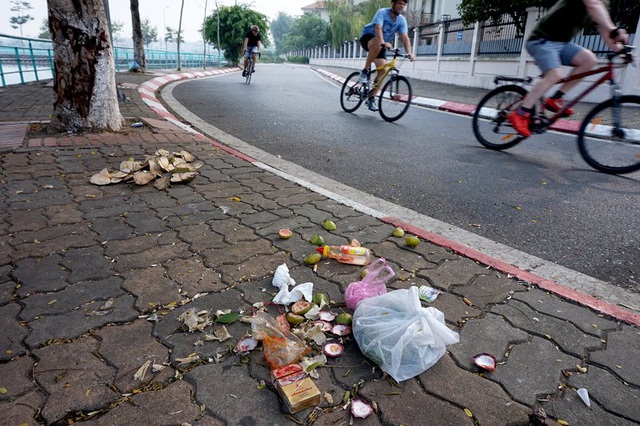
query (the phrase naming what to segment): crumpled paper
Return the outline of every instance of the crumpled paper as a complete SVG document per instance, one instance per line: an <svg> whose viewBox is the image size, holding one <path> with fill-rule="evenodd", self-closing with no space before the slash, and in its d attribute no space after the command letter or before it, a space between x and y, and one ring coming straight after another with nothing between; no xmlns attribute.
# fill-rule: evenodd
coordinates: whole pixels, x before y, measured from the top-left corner
<svg viewBox="0 0 640 426"><path fill-rule="evenodd" d="M280 290L272 301L277 304L287 305L299 301L303 298L308 302L312 301L313 283L309 282L297 285L294 279L290 276L288 268L286 264L281 264L276 270L271 284L280 289ZM290 291L288 287L293 285L294 287Z"/></svg>

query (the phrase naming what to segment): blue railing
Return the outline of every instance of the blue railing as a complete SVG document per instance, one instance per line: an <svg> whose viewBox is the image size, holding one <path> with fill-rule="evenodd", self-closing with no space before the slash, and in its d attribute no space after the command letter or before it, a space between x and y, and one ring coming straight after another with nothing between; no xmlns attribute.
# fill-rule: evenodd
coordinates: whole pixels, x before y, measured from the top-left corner
<svg viewBox="0 0 640 426"><path fill-rule="evenodd" d="M52 79L54 70L52 41L48 40L36 39L0 34L0 87L5 87L14 84L23 84L30 81L38 81ZM178 53L172 51L145 49L145 65L147 70L175 69L178 65ZM219 61L217 53L212 54L180 52L180 68L198 68L206 66L214 67L220 64L226 64L225 60ZM115 46L114 51L116 71L128 71L131 63L134 59L134 52L132 48L120 47Z"/></svg>

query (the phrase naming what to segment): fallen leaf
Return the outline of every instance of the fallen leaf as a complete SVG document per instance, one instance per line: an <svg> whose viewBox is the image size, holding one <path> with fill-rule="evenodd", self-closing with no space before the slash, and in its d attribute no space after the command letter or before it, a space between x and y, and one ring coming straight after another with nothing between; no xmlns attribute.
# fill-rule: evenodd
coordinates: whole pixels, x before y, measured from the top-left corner
<svg viewBox="0 0 640 426"><path fill-rule="evenodd" d="M148 368L152 364L152 360L147 360L137 371L134 375L133 379L136 380L143 381Z"/></svg>
<svg viewBox="0 0 640 426"><path fill-rule="evenodd" d="M103 169L99 172L91 176L90 180L90 184L91 183L95 185L107 185L111 183L111 177L109 172L107 168L106 168L104 169Z"/></svg>
<svg viewBox="0 0 640 426"><path fill-rule="evenodd" d="M9 391L4 387L0 387L0 394L5 394Z"/></svg>
<svg viewBox="0 0 640 426"><path fill-rule="evenodd" d="M230 312L219 316L216 320L216 322L223 324L230 324L236 321L242 317L242 315L238 313L234 312Z"/></svg>
<svg viewBox="0 0 640 426"><path fill-rule="evenodd" d="M470 418L473 418L473 414L468 408L464 408L464 411L466 415Z"/></svg>
<svg viewBox="0 0 640 426"><path fill-rule="evenodd" d="M147 171L138 171L134 173L133 178L135 183L139 185L145 185L152 181L155 177L155 174L151 172Z"/></svg>

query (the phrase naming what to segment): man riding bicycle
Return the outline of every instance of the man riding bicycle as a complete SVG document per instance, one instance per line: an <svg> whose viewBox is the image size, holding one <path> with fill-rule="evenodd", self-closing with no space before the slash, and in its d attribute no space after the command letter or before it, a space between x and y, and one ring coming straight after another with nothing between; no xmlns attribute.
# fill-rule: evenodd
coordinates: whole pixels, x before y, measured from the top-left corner
<svg viewBox="0 0 640 426"><path fill-rule="evenodd" d="M257 25L252 25L250 31L246 35L244 41L243 51L244 63L242 75L244 78L249 72L253 73L255 70L255 64L257 61L257 55L259 55L262 45L261 40L261 36ZM250 55L253 55L254 61L253 69L247 70Z"/></svg>
<svg viewBox="0 0 640 426"><path fill-rule="evenodd" d="M589 71L598 63L594 53L589 50L571 42L571 39L589 23L589 18L596 23L603 40L610 49L617 52L628 42L628 36L626 31L614 25L603 0L559 0L537 23L526 44L527 50L535 60L543 74L542 78L536 83L525 97L519 109L509 114L507 118L517 132L525 138L531 136L530 119L537 101L562 78L562 65L574 67L569 76ZM544 108L552 112L558 112L563 106L563 95L575 86L581 80L577 79L563 84L554 94L544 102ZM570 115L575 112L570 108L565 111L565 115Z"/></svg>
<svg viewBox="0 0 640 426"><path fill-rule="evenodd" d="M408 29L405 17L401 15L407 4L407 0L391 0L391 7L379 9L371 22L364 27L360 37L360 42L363 49L368 52L364 68L361 72L359 80L360 83L366 83L369 78L369 70L372 62L379 68L387 63L386 54L386 49L392 47L391 41L396 33L400 34L405 51L410 61L414 60L411 50L410 40L408 36ZM377 111L378 108L375 102L375 96L379 89L377 87L374 91L370 93L366 103L367 107L372 111ZM376 77L375 83L379 83L381 76L380 72Z"/></svg>

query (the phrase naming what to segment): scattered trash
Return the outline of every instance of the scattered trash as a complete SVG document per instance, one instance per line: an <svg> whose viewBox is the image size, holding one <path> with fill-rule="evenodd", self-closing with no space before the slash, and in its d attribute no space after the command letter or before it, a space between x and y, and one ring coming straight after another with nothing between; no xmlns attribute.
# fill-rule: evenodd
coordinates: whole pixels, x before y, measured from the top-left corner
<svg viewBox="0 0 640 426"><path fill-rule="evenodd" d="M410 247L416 247L420 244L421 240L416 236L411 236L413 235L405 237L405 244Z"/></svg>
<svg viewBox="0 0 640 426"><path fill-rule="evenodd" d="M589 395L587 389L583 388L580 388L576 390L578 394L584 403L587 407L591 407L591 405Z"/></svg>
<svg viewBox="0 0 640 426"><path fill-rule="evenodd" d="M261 311L256 314L252 323L252 335L258 340L262 340L265 359L270 368L274 369L286 366L299 361L301 357L309 353L311 348L307 346L304 342L292 333L288 331L280 329L276 320L264 312Z"/></svg>
<svg viewBox="0 0 640 426"><path fill-rule="evenodd" d="M392 236L400 238L405 236L405 232L402 228L398 227L395 227L392 232Z"/></svg>
<svg viewBox="0 0 640 426"><path fill-rule="evenodd" d="M318 247L316 251L326 257L337 260L342 263L364 266L369 264L373 256L370 250L364 247L351 245L331 246L325 245L322 247Z"/></svg>
<svg viewBox="0 0 640 426"><path fill-rule="evenodd" d="M135 380L139 380L140 382L144 381L144 377L149 367L152 363L152 361L151 360L147 360L137 371L134 375L133 379Z"/></svg>
<svg viewBox="0 0 640 426"><path fill-rule="evenodd" d="M235 352L239 354L244 354L248 353L252 351L257 347L258 341L249 335L246 335L238 341L235 347Z"/></svg>
<svg viewBox="0 0 640 426"><path fill-rule="evenodd" d="M339 324L337 324L332 327L331 332L333 334L337 336L343 337L348 335L351 334L351 327L350 327L346 325Z"/></svg>
<svg viewBox="0 0 640 426"><path fill-rule="evenodd" d="M292 235L292 231L288 229L283 229L279 230L279 237L282 239L289 239Z"/></svg>
<svg viewBox="0 0 640 426"><path fill-rule="evenodd" d="M329 322L333 321L336 317L337 316L333 313L329 311L321 311L319 314L319 318L320 320L325 322Z"/></svg>
<svg viewBox="0 0 640 426"><path fill-rule="evenodd" d="M323 228L328 231L333 231L337 229L337 227L335 223L331 220L327 218L322 223Z"/></svg>
<svg viewBox="0 0 640 426"><path fill-rule="evenodd" d="M425 285L421 285L418 289L419 298L424 301L432 304L441 293L440 291L434 288Z"/></svg>
<svg viewBox="0 0 640 426"><path fill-rule="evenodd" d="M413 377L425 371L433 365L444 355L447 345L457 343L460 336L446 326L443 313L435 308L421 306L417 287L413 286L406 290L397 290L372 298L365 299L359 302L353 316L353 332L355 340L363 354L378 364L382 370L399 382Z"/></svg>
<svg viewBox="0 0 640 426"><path fill-rule="evenodd" d="M293 414L309 407L319 404L321 400L321 395L319 390L303 369L299 364L293 364L272 370L271 374L273 383L284 402L289 412Z"/></svg>
<svg viewBox="0 0 640 426"><path fill-rule="evenodd" d="M357 398L351 399L351 412L354 417L359 418L365 418L373 413L373 408L367 403L361 399Z"/></svg>
<svg viewBox="0 0 640 426"><path fill-rule="evenodd" d="M272 301L277 304L288 305L303 299L308 301L312 301L313 284L310 282L304 283L296 286L295 280L290 276L288 268L286 264L281 264L276 270L271 283L280 290ZM289 285L294 285L295 287L289 292Z"/></svg>
<svg viewBox="0 0 640 426"><path fill-rule="evenodd" d="M145 125L141 122L135 122L131 124L131 127L138 128L140 128L144 126Z"/></svg>
<svg viewBox="0 0 640 426"><path fill-rule="evenodd" d="M338 357L342 355L344 351L344 347L342 344L335 342L328 342L326 343L325 343L322 349L323 349L323 353L328 356L333 358Z"/></svg>
<svg viewBox="0 0 640 426"><path fill-rule="evenodd" d="M189 332L202 331L208 326L212 324L210 317L209 311L203 310L197 312L193 307L178 316L177 320L182 322L183 326L187 328Z"/></svg>
<svg viewBox="0 0 640 426"><path fill-rule="evenodd" d="M474 356L473 359L475 365L485 370L490 372L495 370L497 365L496 359L493 355L486 353L482 353Z"/></svg>
<svg viewBox="0 0 640 426"><path fill-rule="evenodd" d="M396 275L388 264L387 266L385 258L379 258L366 268L367 273L361 281L349 283L344 296L347 308L354 309L361 300L383 294L387 292L386 284Z"/></svg>

